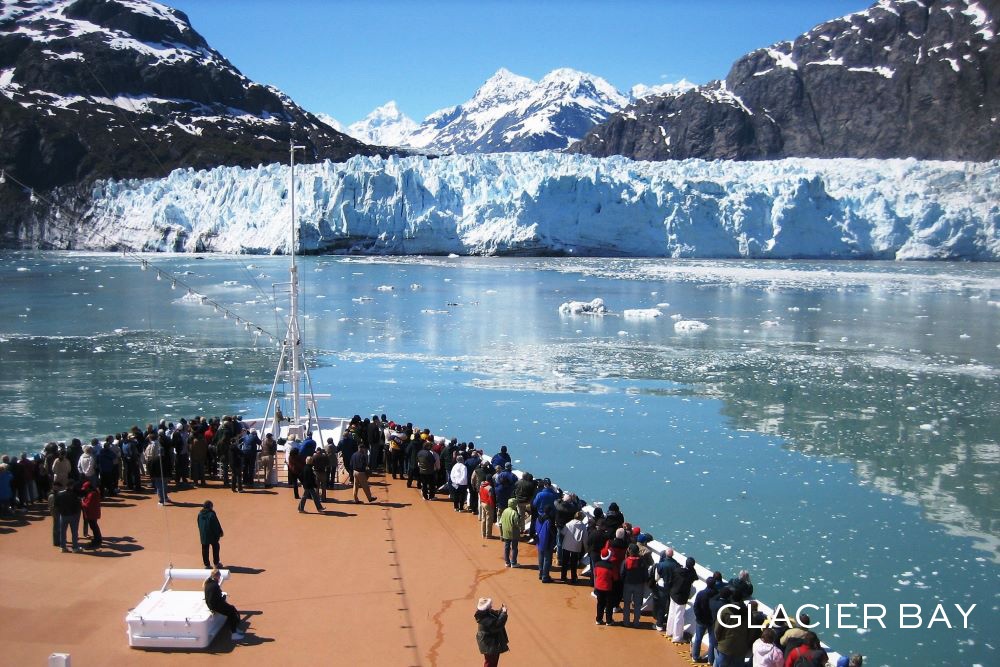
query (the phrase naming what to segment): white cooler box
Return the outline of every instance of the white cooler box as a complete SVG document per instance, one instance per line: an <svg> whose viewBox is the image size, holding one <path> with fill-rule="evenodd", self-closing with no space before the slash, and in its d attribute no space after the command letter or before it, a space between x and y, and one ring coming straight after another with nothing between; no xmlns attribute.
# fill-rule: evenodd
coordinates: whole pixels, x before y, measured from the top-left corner
<svg viewBox="0 0 1000 667"><path fill-rule="evenodd" d="M147 648L207 648L212 642L216 634L226 623L226 617L212 612L206 607L203 591L168 590L171 579L183 579L205 581L211 570L189 570L167 569L165 573L167 579L162 589L150 593L133 609L125 616L130 647ZM229 571L222 571L222 579L228 578Z"/></svg>

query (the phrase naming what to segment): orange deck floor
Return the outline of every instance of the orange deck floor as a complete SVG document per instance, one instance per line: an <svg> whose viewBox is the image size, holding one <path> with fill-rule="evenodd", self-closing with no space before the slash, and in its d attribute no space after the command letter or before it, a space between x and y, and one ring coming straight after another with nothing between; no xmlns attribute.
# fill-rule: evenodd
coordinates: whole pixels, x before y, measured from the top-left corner
<svg viewBox="0 0 1000 667"><path fill-rule="evenodd" d="M305 665L469 666L483 664L476 645L475 602L481 595L508 604L510 649L500 664L519 665L688 664L687 646L676 646L652 629L648 615L639 629L594 626L594 600L587 585L541 584L537 579L535 547L521 543L521 569L503 568L501 541L482 541L476 516L456 513L447 499L426 502L403 482L376 476L372 488L379 501L372 505L353 504L350 490L337 486L321 517L309 503L308 514L298 514L290 488L254 489L237 495L213 481L206 487L171 492L172 506L160 508L152 495L126 493L105 502L101 524L106 546L98 552L64 553L51 545L51 521L43 504L37 504L21 519L0 521L0 625L4 639L3 664L25 667L45 665L50 652L70 653L73 667L104 665L216 664ZM234 572L223 588L249 623L245 641L235 645L225 631L204 651L161 651L128 648L124 616L146 593L162 586L164 567L202 567L196 517L204 500L211 499L225 531L220 559ZM182 582L178 587L198 586L197 582Z"/></svg>

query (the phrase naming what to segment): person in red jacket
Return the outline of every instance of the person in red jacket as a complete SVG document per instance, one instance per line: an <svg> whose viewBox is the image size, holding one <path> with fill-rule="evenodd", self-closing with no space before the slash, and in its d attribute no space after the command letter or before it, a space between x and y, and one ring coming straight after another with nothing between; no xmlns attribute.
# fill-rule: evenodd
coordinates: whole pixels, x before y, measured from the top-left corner
<svg viewBox="0 0 1000 667"><path fill-rule="evenodd" d="M99 490L95 487L89 481L85 481L81 488L83 495L81 502L83 515L85 522L89 526L92 533L92 538L89 546L94 549L101 548L102 544L102 534L98 522L101 517L101 495Z"/></svg>
<svg viewBox="0 0 1000 667"><path fill-rule="evenodd" d="M612 603L612 592L619 577L620 570L612 561L612 552L608 547L600 552L600 559L593 565L594 588L597 599L596 606L596 625L613 625L612 614L614 607Z"/></svg>

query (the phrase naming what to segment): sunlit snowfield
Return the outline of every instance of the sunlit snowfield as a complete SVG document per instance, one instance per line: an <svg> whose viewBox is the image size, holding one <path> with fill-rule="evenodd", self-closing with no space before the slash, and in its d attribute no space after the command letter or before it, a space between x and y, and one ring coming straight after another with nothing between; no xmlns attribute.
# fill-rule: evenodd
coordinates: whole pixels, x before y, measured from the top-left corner
<svg viewBox="0 0 1000 667"><path fill-rule="evenodd" d="M507 443L521 468L549 477L592 501L619 501L628 519L727 575L745 566L754 572L757 595L771 604L884 604L889 630L822 630L819 635L838 650L865 652L873 665L996 664L1000 556L1000 265L717 261L313 257L299 259L305 284L306 336L319 367L312 374L317 391L333 393L323 411L333 415L381 413L494 449ZM277 353L184 293L117 255L6 252L0 256L0 404L3 451L37 450L46 440L97 435L164 416L263 411ZM271 284L287 280L285 258L149 256L154 265L272 332L277 330ZM922 604L925 625L939 600L958 629L898 630L899 603ZM559 315L560 303L602 297L610 312L602 317ZM954 604L977 604L967 631ZM660 317L625 317L625 309L660 309ZM679 331L678 321L703 322L703 331Z"/></svg>

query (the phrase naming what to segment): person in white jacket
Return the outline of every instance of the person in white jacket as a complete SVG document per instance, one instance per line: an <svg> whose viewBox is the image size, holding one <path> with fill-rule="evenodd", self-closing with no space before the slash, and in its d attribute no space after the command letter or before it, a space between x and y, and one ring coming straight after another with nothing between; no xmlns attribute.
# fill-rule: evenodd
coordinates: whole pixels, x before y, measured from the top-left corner
<svg viewBox="0 0 1000 667"><path fill-rule="evenodd" d="M465 465L463 456L459 455L451 469L450 474L450 480L452 487L452 498L455 512L460 512L464 511L464 506L468 489L468 469Z"/></svg>
<svg viewBox="0 0 1000 667"><path fill-rule="evenodd" d="M78 470L83 480L90 481L93 485L97 486L97 467L94 455L94 447L88 444L83 449L84 453L80 458L78 462Z"/></svg>
<svg viewBox="0 0 1000 667"><path fill-rule="evenodd" d="M578 578L578 569L585 546L588 530L588 525L584 519L583 511L578 511L572 520L568 521L561 530L562 540L561 581L565 582L569 573L572 584L576 585Z"/></svg>
<svg viewBox="0 0 1000 667"><path fill-rule="evenodd" d="M775 632L772 628L765 628L762 633L761 637L755 641L752 648L753 667L782 667L784 664L784 656L782 651L777 644Z"/></svg>

